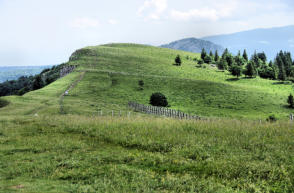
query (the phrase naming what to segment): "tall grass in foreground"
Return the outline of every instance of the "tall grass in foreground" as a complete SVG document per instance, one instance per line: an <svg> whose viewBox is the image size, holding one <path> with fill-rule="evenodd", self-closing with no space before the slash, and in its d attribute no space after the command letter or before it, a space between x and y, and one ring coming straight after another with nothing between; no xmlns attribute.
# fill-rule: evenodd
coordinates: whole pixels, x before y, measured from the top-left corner
<svg viewBox="0 0 294 193"><path fill-rule="evenodd" d="M293 125L287 122L267 123L262 123L251 121L219 120L201 121L184 121L160 118L151 118L139 117L130 119L125 118L69 116L49 116L31 118L23 117L13 118L9 117L0 119L0 191L11 192L21 189L22 192L294 192L294 134Z"/></svg>

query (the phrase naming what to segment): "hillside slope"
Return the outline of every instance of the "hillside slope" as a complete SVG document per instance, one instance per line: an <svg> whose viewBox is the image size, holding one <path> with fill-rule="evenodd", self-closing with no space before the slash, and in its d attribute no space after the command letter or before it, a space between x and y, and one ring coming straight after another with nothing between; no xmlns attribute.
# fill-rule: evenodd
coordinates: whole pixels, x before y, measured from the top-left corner
<svg viewBox="0 0 294 193"><path fill-rule="evenodd" d="M233 81L232 76L209 66L205 68L197 68L196 62L186 59L188 55L190 58L199 57L199 54L141 45L127 44L112 44L93 47L89 47L76 51L72 56L67 65L78 65L75 72L42 89L27 94L21 97L15 96L3 98L11 102L8 106L0 110L0 115L19 114L25 115L32 114L60 114L60 96L76 81L80 78L81 73L85 73L82 80L72 89L62 102L65 113L70 114L97 114L100 110L107 111L115 110L128 111L127 102L134 101L144 104L148 104L150 95L154 92L161 92L167 96L171 108L192 114L208 117L226 117L260 119L264 119L271 114L275 114L286 120L291 112L286 106L286 98L292 90L292 85L278 84L280 82L261 79L247 79L243 78L237 81ZM183 65L179 67L172 65L177 54L181 55L183 59ZM138 80L143 80L145 84L143 90L138 89Z"/></svg>
<svg viewBox="0 0 294 193"><path fill-rule="evenodd" d="M181 50L195 53L199 53L203 50L201 49L205 49L208 54L211 50L214 54L216 50L220 53L222 53L224 50L225 49L221 46L213 43L209 41L193 38L187 38L185 39L184 39L172 42L168 44L160 46L160 47L164 48L168 48L177 50Z"/></svg>
<svg viewBox="0 0 294 193"><path fill-rule="evenodd" d="M206 192L210 193L221 192L231 193L240 192L294 192L294 139L293 122L281 121L274 123L247 119L263 119L273 112L286 120L291 111L285 107L285 98L292 89L292 85L285 85L275 81L256 79L241 79L235 82L232 76L208 66L204 68L197 68L195 62L186 59L200 56L197 54L161 48L130 44L112 44L94 47L89 47L76 51L66 65L77 65L75 71L43 88L27 93L23 96L1 97L1 100L9 101L9 105L0 109L0 192L22 192L26 193L37 192L153 192ZM201 120L182 120L138 114L129 116L125 113L132 110L126 108L127 101L136 101L147 105L150 94L159 91L166 95L172 108L205 116L233 117L234 119L225 118ZM172 65L177 54L181 54L184 64L180 67ZM145 80L144 90L138 89L138 80ZM113 109L116 114L113 118L111 114ZM116 115L120 109L122 116ZM238 121L234 118L246 118ZM99 113L103 109L103 116Z"/></svg>

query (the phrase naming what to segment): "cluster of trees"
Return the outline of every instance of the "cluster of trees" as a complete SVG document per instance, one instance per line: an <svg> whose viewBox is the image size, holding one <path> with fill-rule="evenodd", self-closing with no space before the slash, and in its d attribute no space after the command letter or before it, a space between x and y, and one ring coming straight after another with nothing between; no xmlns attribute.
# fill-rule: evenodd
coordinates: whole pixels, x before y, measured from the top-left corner
<svg viewBox="0 0 294 193"><path fill-rule="evenodd" d="M197 63L209 63L207 64L213 63L217 65L218 69L222 70L226 70L230 71L232 75L239 77L243 74L248 77L254 77L259 76L262 78L285 81L285 80L289 80L294 81L294 63L291 56L291 52L285 52L281 51L277 54L276 58L272 61L268 62L266 54L264 52L258 53L255 52L249 60L246 50L244 50L242 56L240 51L235 57L227 48L220 57L217 50L214 55L211 51L208 55L204 49L203 49L201 53L201 60Z"/></svg>
<svg viewBox="0 0 294 193"><path fill-rule="evenodd" d="M53 66L52 68L44 69L40 74L33 76L23 76L19 78L16 80L7 81L0 84L0 96L17 95L22 95L28 92L42 88L47 85L58 79L60 77L60 73L61 69L65 66L64 65L64 64L57 66Z"/></svg>

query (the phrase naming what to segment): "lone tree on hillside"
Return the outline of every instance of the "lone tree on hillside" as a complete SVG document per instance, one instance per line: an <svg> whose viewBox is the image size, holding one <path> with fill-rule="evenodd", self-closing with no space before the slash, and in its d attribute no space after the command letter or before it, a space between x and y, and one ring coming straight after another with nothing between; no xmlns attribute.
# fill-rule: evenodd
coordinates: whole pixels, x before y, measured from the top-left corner
<svg viewBox="0 0 294 193"><path fill-rule="evenodd" d="M167 107L168 106L168 102L166 97L162 93L156 92L158 93L153 93L150 98L150 104L153 106L163 107Z"/></svg>
<svg viewBox="0 0 294 193"><path fill-rule="evenodd" d="M294 108L294 99L292 94L291 93L288 97L287 103L288 103L290 108Z"/></svg>
<svg viewBox="0 0 294 193"><path fill-rule="evenodd" d="M175 64L173 65L180 66L181 66L182 63L180 55L177 55L176 59L175 57Z"/></svg>
<svg viewBox="0 0 294 193"><path fill-rule="evenodd" d="M144 83L144 81L143 80L139 80L138 82L139 88L139 90L143 90L144 88L143 89Z"/></svg>

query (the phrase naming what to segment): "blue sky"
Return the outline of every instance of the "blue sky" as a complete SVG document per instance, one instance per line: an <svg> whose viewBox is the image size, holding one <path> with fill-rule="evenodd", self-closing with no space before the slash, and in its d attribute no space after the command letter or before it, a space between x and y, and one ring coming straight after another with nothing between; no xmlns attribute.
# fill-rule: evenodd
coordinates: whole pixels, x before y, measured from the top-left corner
<svg viewBox="0 0 294 193"><path fill-rule="evenodd" d="M114 42L127 42L157 45L188 37L201 37L211 35L235 32L257 28L263 28L290 25L294 25L294 3L290 0L180 0L127 0L121 1L113 0L0 0L0 66L17 65L43 65L58 64L67 61L70 55L74 50L90 45L96 45Z"/></svg>

